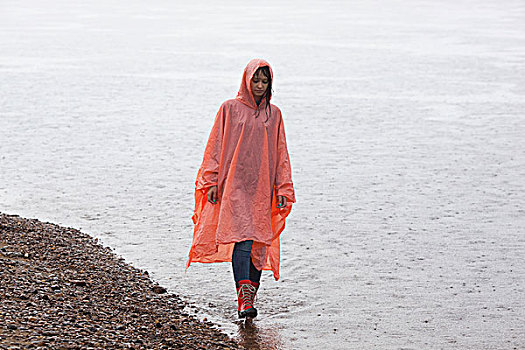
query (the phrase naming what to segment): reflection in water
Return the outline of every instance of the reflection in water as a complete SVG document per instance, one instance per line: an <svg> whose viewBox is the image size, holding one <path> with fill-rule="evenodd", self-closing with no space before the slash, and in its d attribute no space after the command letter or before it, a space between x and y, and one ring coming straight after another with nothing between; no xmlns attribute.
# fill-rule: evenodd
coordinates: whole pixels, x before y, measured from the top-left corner
<svg viewBox="0 0 525 350"><path fill-rule="evenodd" d="M283 349L280 335L277 329L271 328L262 328L256 325L253 320L247 319L244 321L238 321L238 334L236 338L240 345L250 350L278 350Z"/></svg>

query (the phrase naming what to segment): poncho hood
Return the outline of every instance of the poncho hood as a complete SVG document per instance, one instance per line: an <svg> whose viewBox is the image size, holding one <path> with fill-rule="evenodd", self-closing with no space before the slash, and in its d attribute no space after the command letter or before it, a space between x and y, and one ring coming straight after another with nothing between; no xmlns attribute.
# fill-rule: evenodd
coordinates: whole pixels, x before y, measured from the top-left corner
<svg viewBox="0 0 525 350"><path fill-rule="evenodd" d="M253 96L250 83L256 71L260 68L265 66L269 67L272 83L273 86L273 71L269 63L263 59L252 59L247 65L244 70L240 88L237 95L236 99L240 100L241 102L254 109L258 109L258 107ZM262 107L264 103L270 103L270 101L265 97L264 101L261 101L259 107Z"/></svg>

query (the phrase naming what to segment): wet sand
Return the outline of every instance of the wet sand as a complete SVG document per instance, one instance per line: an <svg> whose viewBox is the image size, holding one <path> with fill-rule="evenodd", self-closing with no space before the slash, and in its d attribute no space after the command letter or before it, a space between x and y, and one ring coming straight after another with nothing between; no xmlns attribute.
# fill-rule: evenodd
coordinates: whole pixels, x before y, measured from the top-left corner
<svg viewBox="0 0 525 350"><path fill-rule="evenodd" d="M226 335L217 330L211 322L201 321L183 311L186 305L178 296L166 292L166 289L152 282L147 272L134 268L115 255L112 250L99 244L97 240L74 229L0 213L0 320L0 349L236 349L241 348Z"/></svg>

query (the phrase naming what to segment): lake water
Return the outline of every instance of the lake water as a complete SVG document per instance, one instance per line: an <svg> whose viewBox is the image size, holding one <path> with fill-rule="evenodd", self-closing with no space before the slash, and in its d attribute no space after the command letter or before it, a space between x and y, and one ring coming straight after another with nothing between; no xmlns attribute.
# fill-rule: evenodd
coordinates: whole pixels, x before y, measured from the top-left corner
<svg viewBox="0 0 525 350"><path fill-rule="evenodd" d="M525 349L525 3L521 1L282 1L249 2L87 1L0 1L0 211L76 227L95 236L136 267L148 270L154 279L192 303L191 311L219 323L222 329L254 349ZM281 281L275 282L269 272L264 273L258 304L260 315L252 326L236 322L235 292L229 264L192 265L186 274L184 268L192 236L193 185L213 119L221 102L236 95L245 63L255 56L267 59L275 70L274 102L283 110L298 202L290 215L282 239Z"/></svg>

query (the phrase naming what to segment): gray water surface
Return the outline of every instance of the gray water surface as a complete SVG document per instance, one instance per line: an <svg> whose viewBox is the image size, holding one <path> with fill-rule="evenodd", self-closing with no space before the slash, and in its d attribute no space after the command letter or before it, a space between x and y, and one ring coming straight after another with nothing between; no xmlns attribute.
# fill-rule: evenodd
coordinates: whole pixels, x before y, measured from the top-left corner
<svg viewBox="0 0 525 350"><path fill-rule="evenodd" d="M255 349L525 349L525 116L525 4L521 1L281 1L249 2L87 1L0 1L0 210L80 228L98 238L138 268L147 269L155 280L193 303L192 311L219 323L222 329ZM274 101L283 111L298 201L282 236L281 280L277 282L265 272L257 305L261 316L250 327L236 322L235 292L229 264L193 265L185 274L184 267L192 236L193 184L213 119L221 102L236 95L244 65L253 57L266 58L275 68Z"/></svg>

